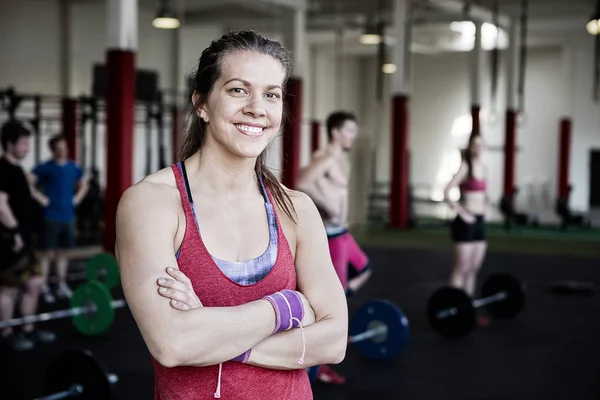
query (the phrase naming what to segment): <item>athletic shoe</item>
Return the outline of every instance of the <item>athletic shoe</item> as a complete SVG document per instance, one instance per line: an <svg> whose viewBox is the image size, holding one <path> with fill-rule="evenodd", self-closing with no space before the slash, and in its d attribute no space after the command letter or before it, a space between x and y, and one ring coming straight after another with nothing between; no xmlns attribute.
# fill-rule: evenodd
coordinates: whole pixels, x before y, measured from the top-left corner
<svg viewBox="0 0 600 400"><path fill-rule="evenodd" d="M34 329L33 331L29 332L26 333L28 339L35 343L48 343L52 342L56 339L56 335L52 332L43 330Z"/></svg>
<svg viewBox="0 0 600 400"><path fill-rule="evenodd" d="M42 293L44 300L47 304L50 304L55 303L56 300L50 289L47 285L44 285L42 288Z"/></svg>
<svg viewBox="0 0 600 400"><path fill-rule="evenodd" d="M26 335L22 332L14 332L7 337L3 339L13 351L19 352L22 351L28 351L34 349L35 343L26 337Z"/></svg>
<svg viewBox="0 0 600 400"><path fill-rule="evenodd" d="M330 384L341 385L345 383L346 379L334 371L333 369L326 365L320 365L317 374L317 380L321 382Z"/></svg>
<svg viewBox="0 0 600 400"><path fill-rule="evenodd" d="M70 299L72 296L72 292L70 288L65 282L61 282L58 286L56 293L58 297L65 299Z"/></svg>
<svg viewBox="0 0 600 400"><path fill-rule="evenodd" d="M477 325L481 327L487 327L491 324L491 320L488 318L482 315L478 315L477 318Z"/></svg>

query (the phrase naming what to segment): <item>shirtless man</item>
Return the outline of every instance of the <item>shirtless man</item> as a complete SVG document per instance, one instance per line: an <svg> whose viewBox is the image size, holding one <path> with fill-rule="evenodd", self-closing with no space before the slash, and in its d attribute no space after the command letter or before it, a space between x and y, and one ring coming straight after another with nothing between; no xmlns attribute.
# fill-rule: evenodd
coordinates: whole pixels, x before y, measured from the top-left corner
<svg viewBox="0 0 600 400"><path fill-rule="evenodd" d="M311 197L321 214L326 230L332 262L339 278L348 296L355 292L366 283L372 272L368 258L358 245L348 230L347 226L348 208L348 188L350 168L345 156L350 150L358 132L356 118L351 112L338 111L331 114L327 120L328 145L323 149L316 152L308 166L303 169L298 180L297 188ZM324 382L342 384L346 380L334 372L327 366L321 366L317 374L317 379Z"/></svg>

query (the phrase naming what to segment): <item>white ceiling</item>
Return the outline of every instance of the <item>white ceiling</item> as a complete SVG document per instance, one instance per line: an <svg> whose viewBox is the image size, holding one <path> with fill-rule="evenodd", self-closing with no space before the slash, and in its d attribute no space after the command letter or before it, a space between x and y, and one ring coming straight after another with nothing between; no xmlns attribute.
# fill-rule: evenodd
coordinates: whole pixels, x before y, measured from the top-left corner
<svg viewBox="0 0 600 400"><path fill-rule="evenodd" d="M229 28L236 29L249 28L271 32L279 30L290 21L283 17L294 7L306 7L307 13L306 21L310 44L333 47L337 45L335 32L341 28L344 32L344 51L350 54L363 55L375 54L377 47L358 44L358 38L367 19L378 15L392 25L391 17L394 0L170 0L182 16L183 23L193 25L220 21ZM528 44L532 46L551 46L561 44L564 37L571 33L585 32L585 25L595 9L597 0L529 0ZM464 0L409 0L412 5L415 22L413 34L413 51L427 53L460 50L460 44L465 42L463 35L450 29L450 22L464 20L463 13ZM522 0L497 0L502 22L518 21ZM493 10L496 0L471 0L473 14L481 21L492 22ZM139 0L141 7L156 7L158 0Z"/></svg>

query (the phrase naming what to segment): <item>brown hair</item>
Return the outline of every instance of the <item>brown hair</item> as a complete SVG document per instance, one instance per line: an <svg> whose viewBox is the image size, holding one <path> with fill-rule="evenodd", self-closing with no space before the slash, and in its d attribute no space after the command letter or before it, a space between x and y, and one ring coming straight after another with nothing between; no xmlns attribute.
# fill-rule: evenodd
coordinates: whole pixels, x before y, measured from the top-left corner
<svg viewBox="0 0 600 400"><path fill-rule="evenodd" d="M326 123L328 140L331 142L333 137L332 133L333 129L338 129L342 127L345 123L345 122L349 120L353 121L357 121L356 116L352 112L344 111L337 111L330 114L328 118Z"/></svg>
<svg viewBox="0 0 600 400"><path fill-rule="evenodd" d="M31 133L21 122L13 119L11 119L3 124L0 130L0 141L3 151L6 151L9 143L14 145L21 137L30 137Z"/></svg>
<svg viewBox="0 0 600 400"><path fill-rule="evenodd" d="M52 136L48 141L48 145L50 150L53 151L55 150L55 147L57 143L63 140L67 140L66 139L63 135L59 134Z"/></svg>
<svg viewBox="0 0 600 400"><path fill-rule="evenodd" d="M200 100L193 106L188 118L188 128L183 143L181 154L183 160L187 159L203 148L206 138L206 123L197 114L197 110L208 98L210 92L221 73L222 61L226 55L239 51L252 51L268 55L281 62L285 72L282 88L285 88L291 69L291 61L289 53L280 43L269 39L253 31L231 31L212 43L201 54L196 71L190 80L192 93L197 92L200 96ZM266 165L268 147L256 158L255 173L271 194L277 204L292 221L296 221L291 212L295 212L293 205L286 191ZM282 127L288 122L288 114L284 104Z"/></svg>
<svg viewBox="0 0 600 400"><path fill-rule="evenodd" d="M462 152L462 157L463 159L466 163L468 167L468 174L469 178L473 178L472 165L472 161L471 146L474 140L482 136L478 132L474 132L470 135L469 140L467 146Z"/></svg>

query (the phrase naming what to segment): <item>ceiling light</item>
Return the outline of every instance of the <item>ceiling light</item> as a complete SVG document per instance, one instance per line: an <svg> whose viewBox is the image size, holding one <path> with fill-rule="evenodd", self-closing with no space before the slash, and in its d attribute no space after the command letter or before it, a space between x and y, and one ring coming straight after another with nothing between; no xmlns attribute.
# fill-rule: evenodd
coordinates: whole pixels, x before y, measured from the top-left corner
<svg viewBox="0 0 600 400"><path fill-rule="evenodd" d="M600 17L595 16L597 17L592 17L587 24L586 27L587 32L591 35L598 35L600 32Z"/></svg>
<svg viewBox="0 0 600 400"><path fill-rule="evenodd" d="M157 14L152 23L155 28L162 29L176 29L180 27L180 22L174 10L170 5L168 0L161 0L159 6Z"/></svg>

